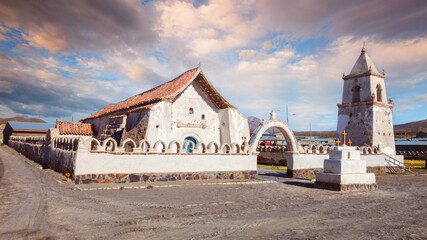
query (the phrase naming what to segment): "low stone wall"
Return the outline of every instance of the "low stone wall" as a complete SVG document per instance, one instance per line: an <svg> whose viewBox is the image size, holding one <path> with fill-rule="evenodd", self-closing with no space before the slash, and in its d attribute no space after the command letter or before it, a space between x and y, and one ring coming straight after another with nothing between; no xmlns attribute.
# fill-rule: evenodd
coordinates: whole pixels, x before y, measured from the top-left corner
<svg viewBox="0 0 427 240"><path fill-rule="evenodd" d="M348 185L332 183L319 182L315 182L315 187L318 188L331 190L338 191L370 191L377 190L378 188L377 184L346 184Z"/></svg>
<svg viewBox="0 0 427 240"><path fill-rule="evenodd" d="M296 169L298 170L287 169L287 177L292 178L315 178L316 176L316 172L323 172L323 168L314 168L312 169Z"/></svg>
<svg viewBox="0 0 427 240"><path fill-rule="evenodd" d="M286 155L284 152L273 152L266 151L262 152L259 152L257 159L258 164L270 165L277 166L287 166Z"/></svg>
<svg viewBox="0 0 427 240"><path fill-rule="evenodd" d="M43 167L46 168L52 169L58 172L64 174L69 172L72 178L74 175L74 171L75 161L77 153L77 151L69 151L60 149L56 149L54 148L49 150L45 155L45 159L43 163Z"/></svg>
<svg viewBox="0 0 427 240"><path fill-rule="evenodd" d="M427 160L427 151L398 151L397 154L399 155L403 155L404 157L404 159L408 159L423 160Z"/></svg>
<svg viewBox="0 0 427 240"><path fill-rule="evenodd" d="M44 152L46 147L45 144L45 137L21 137L11 136L8 145L16 151L20 153L26 157L40 164L42 164L44 157Z"/></svg>
<svg viewBox="0 0 427 240"><path fill-rule="evenodd" d="M46 141L46 137L31 137L11 136L8 145L16 151L28 158L40 164L45 168L52 169L60 173L69 173L72 177L74 173L75 162L78 146L78 138L72 137L64 137L52 138L51 141Z"/></svg>
<svg viewBox="0 0 427 240"><path fill-rule="evenodd" d="M367 173L373 173L377 175L382 175L387 173L388 171L389 170L385 167L367 167Z"/></svg>
<svg viewBox="0 0 427 240"><path fill-rule="evenodd" d="M211 180L216 179L227 180L225 179L234 180L244 180L257 179L258 175L257 171L229 171L227 172L198 172L176 173L155 173L113 174L91 174L79 175L75 176L75 184L103 183L130 183L153 182L177 181L186 180Z"/></svg>
<svg viewBox="0 0 427 240"><path fill-rule="evenodd" d="M178 146L174 141L168 145L158 142L152 146L143 141L137 146L134 142L129 151L126 150L126 142L132 142L128 140L118 147L112 139L104 141L102 146L95 138L80 136L60 136L55 129L50 129L46 137L11 137L9 141L10 146L30 159L41 164L45 168L49 168L63 174L69 173L76 183L128 182L151 181L166 181L208 179L257 179L256 155L245 153L245 149L235 144L225 144L221 146L213 143L208 145L190 146L193 153L184 152L187 146ZM144 151L144 144L151 146Z"/></svg>
<svg viewBox="0 0 427 240"><path fill-rule="evenodd" d="M303 153L293 153L289 152L284 154L286 154L288 170L287 171L287 176L293 178L307 178L315 177L315 172L323 172L324 161L329 155L316 153L317 154L309 153L311 154ZM360 159L366 161L367 169L367 173L374 173L378 175L384 174L389 171L386 165L386 156L381 153L376 153L373 151L369 154L365 151L361 151ZM392 156L399 160L403 156Z"/></svg>

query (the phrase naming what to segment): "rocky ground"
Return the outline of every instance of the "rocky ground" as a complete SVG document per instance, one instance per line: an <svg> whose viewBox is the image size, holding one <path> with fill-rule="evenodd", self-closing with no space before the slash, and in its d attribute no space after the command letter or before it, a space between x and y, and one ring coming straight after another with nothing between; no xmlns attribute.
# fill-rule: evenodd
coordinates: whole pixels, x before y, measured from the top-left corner
<svg viewBox="0 0 427 240"><path fill-rule="evenodd" d="M373 192L349 192L345 193L314 189L312 181L283 178L284 173L275 171L262 171L260 177L278 182L262 184L241 184L203 185L196 183L179 187L145 189L95 190L89 186L86 191L79 190L73 184L65 182L63 176L50 170L42 170L39 165L30 161L3 145L0 149L0 239L198 239L345 239L427 239L427 233L427 175L388 175L377 178L380 190Z"/></svg>

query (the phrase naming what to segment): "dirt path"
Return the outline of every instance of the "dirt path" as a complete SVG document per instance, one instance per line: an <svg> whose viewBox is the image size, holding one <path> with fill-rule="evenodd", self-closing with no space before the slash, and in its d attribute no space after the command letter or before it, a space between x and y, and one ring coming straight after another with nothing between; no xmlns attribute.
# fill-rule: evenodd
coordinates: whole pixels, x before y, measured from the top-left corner
<svg viewBox="0 0 427 240"><path fill-rule="evenodd" d="M42 170L35 164L6 147L0 147L0 158L4 166L4 175L0 180L0 239L24 238L35 239L46 238L59 239L246 239L406 239L410 237L414 239L426 238L427 210L427 176L387 176L378 178L379 191L368 192L341 193L312 188L312 182L286 179L281 172L263 172L263 177L280 181L272 184L191 186L147 189L79 191L72 184L64 183L64 177L50 170Z"/></svg>

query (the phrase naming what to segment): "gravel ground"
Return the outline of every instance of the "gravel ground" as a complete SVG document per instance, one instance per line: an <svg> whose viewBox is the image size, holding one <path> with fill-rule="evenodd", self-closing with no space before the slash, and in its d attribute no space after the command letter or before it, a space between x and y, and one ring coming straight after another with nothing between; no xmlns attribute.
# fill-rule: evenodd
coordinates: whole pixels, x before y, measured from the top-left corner
<svg viewBox="0 0 427 240"><path fill-rule="evenodd" d="M313 188L313 181L283 178L284 172L260 170L260 178L277 181L276 183L256 184L239 184L201 185L197 182L179 187L144 189L104 190L81 191L70 183L66 183L63 176L50 170L41 170L40 166L25 158L6 146L1 146L0 151L0 239L182 239L389 239L427 239L427 210L427 175L391 175L376 177L380 190L372 192L352 192L342 193Z"/></svg>

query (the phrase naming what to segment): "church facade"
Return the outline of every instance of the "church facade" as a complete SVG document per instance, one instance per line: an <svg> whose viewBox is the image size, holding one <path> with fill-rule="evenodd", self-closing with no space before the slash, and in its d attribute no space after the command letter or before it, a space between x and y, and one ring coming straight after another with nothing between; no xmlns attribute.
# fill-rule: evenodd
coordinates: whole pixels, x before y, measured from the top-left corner
<svg viewBox="0 0 427 240"><path fill-rule="evenodd" d="M118 144L125 139L129 138L137 142L144 140L150 143L162 141L166 144L176 140L182 147L185 141L192 141L194 146L199 143L207 144L211 142L219 143L219 145L236 143L240 146L250 138L247 118L242 114L221 95L207 79L199 67L189 70L172 80L154 88L115 104L111 104L89 117L80 121L93 125L94 137L102 141L108 138L113 138Z"/></svg>
<svg viewBox="0 0 427 240"><path fill-rule="evenodd" d="M343 90L342 103L338 105L338 118L337 135L340 136L345 130L348 135L347 140L350 139L355 146L374 146L379 148L384 154L395 155L395 149L392 113L393 103L391 99L387 100L384 69L380 74L376 67L364 48L363 48L360 55L352 69L350 75L343 74L344 85Z"/></svg>

